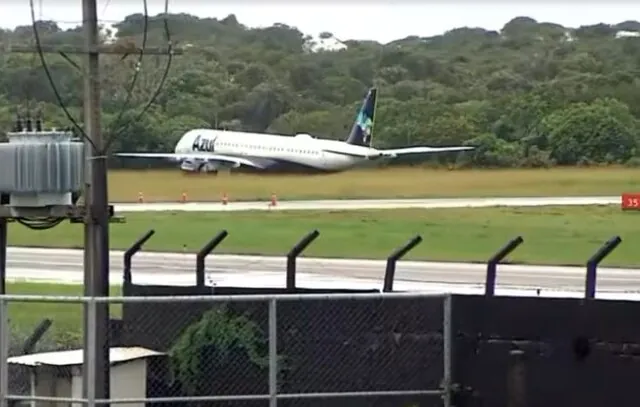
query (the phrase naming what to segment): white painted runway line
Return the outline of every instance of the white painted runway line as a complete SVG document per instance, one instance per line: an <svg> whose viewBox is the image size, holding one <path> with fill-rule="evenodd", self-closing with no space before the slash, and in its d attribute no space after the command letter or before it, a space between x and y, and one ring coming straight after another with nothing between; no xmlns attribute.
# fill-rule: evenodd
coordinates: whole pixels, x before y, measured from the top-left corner
<svg viewBox="0 0 640 407"><path fill-rule="evenodd" d="M268 201L236 202L231 201L226 206L219 202L165 203L117 203L113 205L117 213L137 212L170 211L199 212L228 211L309 210L339 210L384 209L419 208L431 209L440 208L472 208L506 206L600 205L620 204L622 199L618 196L586 196L584 197L516 197L470 198L414 199L401 199L339 200L293 201L281 201L275 206L271 206Z"/></svg>

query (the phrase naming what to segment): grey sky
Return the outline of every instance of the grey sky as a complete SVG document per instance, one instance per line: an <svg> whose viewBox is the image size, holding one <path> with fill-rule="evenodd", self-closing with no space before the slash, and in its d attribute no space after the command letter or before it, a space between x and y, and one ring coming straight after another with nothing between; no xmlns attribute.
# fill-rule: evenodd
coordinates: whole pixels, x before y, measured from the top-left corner
<svg viewBox="0 0 640 407"><path fill-rule="evenodd" d="M402 3L361 1L341 2L330 0L315 3L311 2L238 0L228 0L215 2L182 0L170 0L170 12L184 12L203 17L213 17L222 18L231 13L235 13L241 23L253 27L270 25L277 22L295 26L307 34L315 35L322 31L330 31L339 39L372 39L385 42L411 35L427 36L440 34L447 30L463 26L471 26L497 30L515 16L528 16L541 21L553 22L572 27L600 23L616 23L627 20L640 20L640 3L628 2L612 3L562 2L539 1L535 2L479 1L406 1ZM81 0L35 0L37 17L78 24L81 19ZM29 0L4 0L0 8L0 26L6 28L30 24ZM128 14L143 12L142 0L110 0L106 8L107 0L98 0L100 20L120 20ZM163 12L163 0L149 0L150 14Z"/></svg>

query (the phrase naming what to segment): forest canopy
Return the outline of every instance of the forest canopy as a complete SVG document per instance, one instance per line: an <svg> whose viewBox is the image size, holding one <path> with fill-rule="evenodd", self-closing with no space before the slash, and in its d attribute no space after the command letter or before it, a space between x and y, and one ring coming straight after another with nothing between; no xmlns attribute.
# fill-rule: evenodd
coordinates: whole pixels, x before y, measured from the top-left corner
<svg viewBox="0 0 640 407"><path fill-rule="evenodd" d="M366 89L374 84L380 89L373 145L377 147L416 145L474 145L477 149L458 158L458 164L490 167L507 166L588 165L598 163L634 164L639 162L640 122L640 23L634 21L569 28L520 16L510 21L498 32L472 27L457 28L429 38L413 36L387 43L338 39L329 32L313 37L281 23L265 28L245 28L233 14L223 19L200 18L185 14L167 15L172 41L185 52L175 58L161 92L143 116L136 118L157 88L168 58L164 56L145 56L139 65L135 48L143 44L145 17L134 13L103 33L103 42L132 51L129 56L102 56L102 86L103 130L108 134L123 133L111 148L115 151L171 151L179 137L190 128L205 127L285 134L305 133L344 140ZM48 126L69 127L36 53L3 53L0 63L0 130L9 131L17 107L28 105L43 112ZM80 123L82 118L82 57L62 54L45 54L45 59L63 102ZM54 21L38 21L38 32L42 45L82 46L81 28L63 30ZM0 31L0 42L6 51L13 45L34 45L32 26ZM166 42L163 14L148 19L146 46L164 46ZM136 70L140 72L130 97L127 91ZM322 46L332 39L333 47ZM435 158L444 162L451 157Z"/></svg>

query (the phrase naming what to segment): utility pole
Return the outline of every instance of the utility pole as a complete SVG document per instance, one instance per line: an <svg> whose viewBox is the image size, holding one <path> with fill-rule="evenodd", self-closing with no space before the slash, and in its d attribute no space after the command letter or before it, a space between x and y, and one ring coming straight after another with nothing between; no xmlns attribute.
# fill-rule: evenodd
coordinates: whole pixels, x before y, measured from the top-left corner
<svg viewBox="0 0 640 407"><path fill-rule="evenodd" d="M127 54L143 52L147 55L178 55L182 53L170 48L120 49L100 43L96 0L82 0L85 43L83 47L41 45L40 49L13 45L6 47L7 52L30 53L40 52L53 53L80 54L84 56L84 131L89 139L84 141L87 160L85 165L84 212L84 295L88 297L109 297L109 225L113 210L108 204L107 181L107 152L105 148L106 142L102 136L99 64L100 54ZM87 392L90 387L95 399L108 399L110 386L109 327L109 303L102 302L95 305L95 321L91 318L88 305L84 306L84 365L83 398L87 397ZM95 366L95 374L89 378L86 371L89 365ZM0 241L3 237L2 224L0 224ZM5 256L0 251L0 260ZM92 335L87 335L91 331L96 333Z"/></svg>
<svg viewBox="0 0 640 407"><path fill-rule="evenodd" d="M84 85L84 128L89 140L85 140L85 149L87 156L84 197L87 210L85 222L84 283L84 295L88 297L109 297L109 227L106 160L101 127L101 109L99 73L99 32L96 0L83 0L83 29L85 38ZM96 399L109 399L110 382L109 303L100 303L95 306L95 321L91 321L91 316L86 305L84 315L85 338L84 367L85 372L90 363L95 363L94 383L90 383L89 375L84 375L84 392L92 385ZM90 340L88 333L90 329L96 330Z"/></svg>

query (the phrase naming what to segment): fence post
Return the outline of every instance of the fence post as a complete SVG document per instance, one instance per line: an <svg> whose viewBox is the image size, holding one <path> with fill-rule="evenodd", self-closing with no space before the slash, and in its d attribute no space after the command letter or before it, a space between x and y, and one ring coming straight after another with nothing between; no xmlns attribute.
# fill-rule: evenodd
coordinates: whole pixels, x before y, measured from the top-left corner
<svg viewBox="0 0 640 407"><path fill-rule="evenodd" d="M294 291L296 288L296 260L299 255L315 240L319 237L320 233L318 230L313 230L299 241L298 243L291 248L287 255L286 284L287 291Z"/></svg>
<svg viewBox="0 0 640 407"><path fill-rule="evenodd" d="M422 238L420 235L416 235L404 245L395 250L387 259L384 281L383 286L383 292L390 292L393 290L393 286L395 275L397 261L403 257L411 250L420 243L422 242Z"/></svg>
<svg viewBox="0 0 640 407"><path fill-rule="evenodd" d="M228 236L228 232L226 230L222 230L222 231L209 241L198 253L196 259L196 285L199 287L204 287L205 283L205 260L208 255Z"/></svg>
<svg viewBox="0 0 640 407"><path fill-rule="evenodd" d="M3 297L4 293L0 295L0 406L4 407L8 405L6 397L8 396L8 373L9 341L8 307L7 300Z"/></svg>
<svg viewBox="0 0 640 407"><path fill-rule="evenodd" d="M496 280L497 266L501 261L523 243L524 239L520 236L518 236L511 240L490 258L487 263L487 268L485 286L485 296L494 296Z"/></svg>
<svg viewBox="0 0 640 407"><path fill-rule="evenodd" d="M443 356L444 360L443 383L443 401L444 407L451 407L453 403L453 348L454 344L452 319L453 317L452 307L453 303L453 296L449 294L444 297L443 318Z"/></svg>
<svg viewBox="0 0 640 407"><path fill-rule="evenodd" d="M140 251L142 247L156 232L152 229L151 229L136 241L125 251L124 256L124 262L123 281L124 285L131 284L132 280L131 268L132 264L132 258L136 253Z"/></svg>
<svg viewBox="0 0 640 407"><path fill-rule="evenodd" d="M602 245L598 250L587 262L586 268L587 268L585 287L585 299L595 299L597 272L597 268L600 262L612 252L623 240L618 236L614 236Z"/></svg>
<svg viewBox="0 0 640 407"><path fill-rule="evenodd" d="M527 390L526 385L526 376L525 353L521 350L511 350L509 353L509 357L507 377L507 407L526 407Z"/></svg>
<svg viewBox="0 0 640 407"><path fill-rule="evenodd" d="M86 363L83 364L83 368L84 382L86 386L85 393L88 407L95 407L96 403L96 390L94 384L96 381L96 375L97 375L95 359L96 352L97 318L97 304L95 296L85 300L87 307L87 317L88 323L84 334L86 339L85 342L88 346L84 350L87 356L84 358Z"/></svg>
<svg viewBox="0 0 640 407"><path fill-rule="evenodd" d="M278 383L277 384L278 370L277 339L277 302L276 298L270 298L269 301L268 329L269 333L268 345L269 349L269 397L269 407L277 407Z"/></svg>
<svg viewBox="0 0 640 407"><path fill-rule="evenodd" d="M0 294L6 294L6 272L7 250L7 235L8 223L6 219L0 219Z"/></svg>

